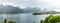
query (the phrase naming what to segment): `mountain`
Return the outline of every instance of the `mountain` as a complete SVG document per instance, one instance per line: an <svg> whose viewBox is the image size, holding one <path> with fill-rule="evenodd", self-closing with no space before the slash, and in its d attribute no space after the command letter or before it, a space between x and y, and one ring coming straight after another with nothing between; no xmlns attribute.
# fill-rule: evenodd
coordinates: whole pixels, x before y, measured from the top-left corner
<svg viewBox="0 0 60 23"><path fill-rule="evenodd" d="M28 8L24 9L24 12L29 13L36 12L40 12L42 10L36 7L32 8L33 7L26 7Z"/></svg>
<svg viewBox="0 0 60 23"><path fill-rule="evenodd" d="M40 12L47 12L52 10L48 8L43 8L43 9L36 7L27 7L24 9L19 8L21 7L15 7L11 5L2 5L4 4L0 5L0 14L6 13L7 14L11 14L22 13L29 13Z"/></svg>
<svg viewBox="0 0 60 23"><path fill-rule="evenodd" d="M21 9L18 8L20 7L14 7L10 5L3 6L5 5L0 5L0 14L5 14L3 13L8 14L13 14L18 13L22 13Z"/></svg>
<svg viewBox="0 0 60 23"><path fill-rule="evenodd" d="M32 8L33 7L27 7L26 9L22 9L18 7L16 7L9 5L3 6L5 5L0 5L0 14L11 14L22 13L29 13L36 12L40 12L40 9L36 7Z"/></svg>
<svg viewBox="0 0 60 23"><path fill-rule="evenodd" d="M21 7L16 7L9 5L7 5L3 6L5 5L0 5L0 14L4 14L4 13L8 14L12 14L21 13L29 13L40 12L45 12L52 11L50 9L46 8L42 9L37 7L27 7L24 9L19 8Z"/></svg>

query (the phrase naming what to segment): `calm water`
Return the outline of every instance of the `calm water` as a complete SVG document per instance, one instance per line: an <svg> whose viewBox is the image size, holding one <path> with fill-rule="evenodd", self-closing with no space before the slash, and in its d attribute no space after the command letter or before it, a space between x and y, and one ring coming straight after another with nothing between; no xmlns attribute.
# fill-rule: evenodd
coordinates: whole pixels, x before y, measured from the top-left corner
<svg viewBox="0 0 60 23"><path fill-rule="evenodd" d="M18 23L33 23L34 20L36 23L40 23L40 20L44 19L43 20L49 15L34 15L33 17L32 13L21 13L19 14L0 14L0 23L2 22L5 17L7 20L7 21L11 20L9 21L14 21Z"/></svg>

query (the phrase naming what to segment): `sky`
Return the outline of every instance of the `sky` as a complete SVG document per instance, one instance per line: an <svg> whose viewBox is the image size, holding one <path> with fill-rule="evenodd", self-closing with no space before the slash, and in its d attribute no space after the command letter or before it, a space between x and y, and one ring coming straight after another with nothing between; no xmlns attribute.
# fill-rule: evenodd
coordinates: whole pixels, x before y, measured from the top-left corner
<svg viewBox="0 0 60 23"><path fill-rule="evenodd" d="M0 0L0 4L9 5L17 6L21 8L32 7L44 8L51 8L49 9L54 8L54 10L59 11L60 9L60 0Z"/></svg>

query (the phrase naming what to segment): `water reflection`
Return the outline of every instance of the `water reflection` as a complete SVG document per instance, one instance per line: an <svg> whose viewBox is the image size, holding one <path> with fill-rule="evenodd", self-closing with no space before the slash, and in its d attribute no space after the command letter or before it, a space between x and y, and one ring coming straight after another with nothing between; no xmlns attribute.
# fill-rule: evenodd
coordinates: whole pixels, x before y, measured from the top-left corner
<svg viewBox="0 0 60 23"><path fill-rule="evenodd" d="M36 23L40 23L41 20L43 20L48 16L50 15L36 15L34 16L34 20Z"/></svg>
<svg viewBox="0 0 60 23"><path fill-rule="evenodd" d="M32 15L32 13L22 13L20 14L4 14L6 15L0 14L0 22L2 23L2 22L5 16L5 19L7 19L7 21L13 21L17 23L33 23L34 20L36 23L40 23L40 20L43 20L48 16L50 15Z"/></svg>
<svg viewBox="0 0 60 23"><path fill-rule="evenodd" d="M33 15L30 13L23 13L21 14L3 14L5 15L1 14L0 15L0 19L1 21L0 22L2 23L4 19L7 19L7 21L13 21L17 23L33 23Z"/></svg>

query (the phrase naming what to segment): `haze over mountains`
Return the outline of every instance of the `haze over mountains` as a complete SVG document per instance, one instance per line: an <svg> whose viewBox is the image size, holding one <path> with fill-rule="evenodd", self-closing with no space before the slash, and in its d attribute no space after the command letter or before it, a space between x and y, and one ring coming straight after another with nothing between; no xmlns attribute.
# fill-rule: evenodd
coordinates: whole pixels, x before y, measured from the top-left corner
<svg viewBox="0 0 60 23"><path fill-rule="evenodd" d="M41 9L43 8L33 7L27 7L24 9L19 8L21 7L15 7L11 5L5 5L1 4L0 7L0 14L5 14L3 13L7 14L11 14L22 13L28 13L39 12L43 12L52 11L50 10L54 11L54 10L46 8Z"/></svg>
<svg viewBox="0 0 60 23"><path fill-rule="evenodd" d="M40 9L35 7L36 8L27 7L26 9L22 9L18 7L16 7L9 5L3 6L5 5L0 5L0 13L5 13L10 14L21 13L29 13L36 12L40 12Z"/></svg>
<svg viewBox="0 0 60 23"><path fill-rule="evenodd" d="M41 10L41 9L34 7L35 8L29 7L28 7L25 9L22 10L27 13L36 12L40 12Z"/></svg>

